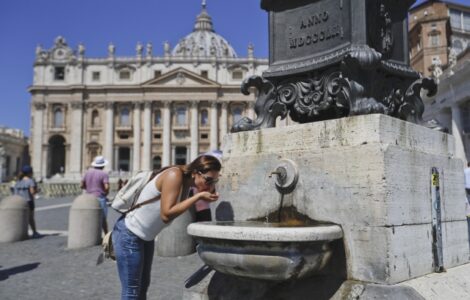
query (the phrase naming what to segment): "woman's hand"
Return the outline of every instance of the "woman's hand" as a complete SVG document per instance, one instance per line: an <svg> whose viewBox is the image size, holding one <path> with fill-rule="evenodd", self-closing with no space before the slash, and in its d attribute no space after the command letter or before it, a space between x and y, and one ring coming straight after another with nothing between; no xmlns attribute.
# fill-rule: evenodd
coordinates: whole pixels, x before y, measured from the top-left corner
<svg viewBox="0 0 470 300"><path fill-rule="evenodd" d="M203 192L199 192L197 195L199 200L205 200L203 201L213 202L217 200L218 200L219 196L220 195L216 192L212 193L205 191Z"/></svg>

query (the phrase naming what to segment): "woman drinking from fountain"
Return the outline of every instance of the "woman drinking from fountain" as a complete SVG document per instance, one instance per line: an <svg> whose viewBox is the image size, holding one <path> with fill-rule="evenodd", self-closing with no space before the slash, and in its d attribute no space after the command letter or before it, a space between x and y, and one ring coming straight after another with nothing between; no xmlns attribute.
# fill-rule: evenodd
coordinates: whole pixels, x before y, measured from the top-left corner
<svg viewBox="0 0 470 300"><path fill-rule="evenodd" d="M175 218L193 206L196 201L201 200L212 202L218 200L218 194L213 192L215 184L218 180L221 164L217 158L209 155L201 155L187 165L179 165L167 167L159 171L156 176L147 183L137 200L137 204L142 203L154 198L159 200L145 204L121 217L116 223L113 232L112 237L122 289L121 299L146 299L147 290L150 283L151 266L154 253L154 241L159 232ZM188 198L188 190L193 187L199 192Z"/></svg>

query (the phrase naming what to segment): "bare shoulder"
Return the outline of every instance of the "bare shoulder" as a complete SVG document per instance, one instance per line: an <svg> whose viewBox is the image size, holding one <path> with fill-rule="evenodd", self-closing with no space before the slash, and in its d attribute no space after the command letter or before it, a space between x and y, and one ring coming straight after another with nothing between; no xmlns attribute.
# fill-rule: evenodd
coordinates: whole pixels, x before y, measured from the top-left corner
<svg viewBox="0 0 470 300"><path fill-rule="evenodd" d="M182 184L183 180L183 172L178 168L174 167L168 169L164 171L163 172L156 182L157 187L160 191L163 187L169 187L178 186Z"/></svg>

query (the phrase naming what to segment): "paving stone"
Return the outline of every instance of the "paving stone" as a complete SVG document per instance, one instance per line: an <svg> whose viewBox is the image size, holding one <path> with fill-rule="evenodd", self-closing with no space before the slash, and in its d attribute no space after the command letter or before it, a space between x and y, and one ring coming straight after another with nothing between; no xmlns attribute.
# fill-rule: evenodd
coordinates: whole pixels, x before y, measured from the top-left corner
<svg viewBox="0 0 470 300"><path fill-rule="evenodd" d="M120 284L115 263L109 260L97 266L96 261L101 249L100 246L70 250L66 249L67 237L50 235L38 239L34 239L13 243L0 243L0 299L7 300L52 299L119 299L120 291ZM181 299L184 286L184 280L200 267L202 263L196 253L185 257L169 258L155 257L152 270L152 280L147 299L162 299L166 300Z"/></svg>

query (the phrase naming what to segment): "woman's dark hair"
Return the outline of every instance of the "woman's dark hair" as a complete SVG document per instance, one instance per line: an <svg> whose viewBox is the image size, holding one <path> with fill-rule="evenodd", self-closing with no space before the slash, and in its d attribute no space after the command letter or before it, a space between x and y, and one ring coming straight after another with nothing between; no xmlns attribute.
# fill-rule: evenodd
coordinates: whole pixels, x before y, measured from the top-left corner
<svg viewBox="0 0 470 300"><path fill-rule="evenodd" d="M194 160L189 164L184 166L182 170L185 175L189 175L194 172L200 172L204 174L210 171L220 171L221 167L222 167L220 161L216 157L209 155L200 155Z"/></svg>
<svg viewBox="0 0 470 300"><path fill-rule="evenodd" d="M183 172L184 176L190 176L194 172L200 172L204 174L210 171L220 171L222 166L218 158L211 155L200 155L194 160L190 163L186 165L176 165L168 166L158 170L154 170L150 180L155 176L160 173L169 168L173 167L177 167Z"/></svg>

